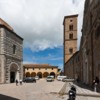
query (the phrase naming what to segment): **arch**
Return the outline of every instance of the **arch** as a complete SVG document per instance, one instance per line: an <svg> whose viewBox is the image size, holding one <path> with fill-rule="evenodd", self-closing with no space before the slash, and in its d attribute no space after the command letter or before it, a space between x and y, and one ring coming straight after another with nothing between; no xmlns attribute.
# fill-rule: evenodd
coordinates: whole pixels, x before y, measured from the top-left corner
<svg viewBox="0 0 100 100"><path fill-rule="evenodd" d="M18 70L17 68L18 71L20 69L18 64L15 62L11 62L11 64L9 66L10 70L12 65L13 65L17 66Z"/></svg>
<svg viewBox="0 0 100 100"><path fill-rule="evenodd" d="M45 78L50 75L49 74L48 72L44 72L43 75L44 79Z"/></svg>
<svg viewBox="0 0 100 100"><path fill-rule="evenodd" d="M17 65L13 63L10 67L10 71L12 72L16 72L18 70L18 66Z"/></svg>
<svg viewBox="0 0 100 100"><path fill-rule="evenodd" d="M28 72L26 72L25 76L26 74L26 77L31 77L31 74Z"/></svg>
<svg viewBox="0 0 100 100"><path fill-rule="evenodd" d="M55 79L55 74L56 73L52 72L50 74L52 77L53 75Z"/></svg>
<svg viewBox="0 0 100 100"><path fill-rule="evenodd" d="M19 80L19 67L17 63L13 62L9 65L10 71L10 78L9 82L12 83L14 83L16 79Z"/></svg>
<svg viewBox="0 0 100 100"><path fill-rule="evenodd" d="M38 76L40 77L38 78L42 78L42 72L38 72L37 75Z"/></svg>
<svg viewBox="0 0 100 100"><path fill-rule="evenodd" d="M36 75L35 71L34 73L33 71L31 74L31 77L35 77Z"/></svg>

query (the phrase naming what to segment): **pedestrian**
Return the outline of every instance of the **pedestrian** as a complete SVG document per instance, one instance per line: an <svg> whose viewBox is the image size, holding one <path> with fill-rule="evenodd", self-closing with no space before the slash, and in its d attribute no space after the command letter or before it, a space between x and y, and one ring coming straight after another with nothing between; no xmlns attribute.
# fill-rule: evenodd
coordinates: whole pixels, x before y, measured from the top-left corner
<svg viewBox="0 0 100 100"><path fill-rule="evenodd" d="M95 81L99 86L99 78L97 76L95 79Z"/></svg>
<svg viewBox="0 0 100 100"><path fill-rule="evenodd" d="M16 87L18 84L18 80L16 78Z"/></svg>
<svg viewBox="0 0 100 100"><path fill-rule="evenodd" d="M76 81L78 84L79 82L79 76L77 76Z"/></svg>
<svg viewBox="0 0 100 100"><path fill-rule="evenodd" d="M93 87L95 84L95 78L93 81Z"/></svg>
<svg viewBox="0 0 100 100"><path fill-rule="evenodd" d="M93 81L94 91L97 92L98 92L99 88L99 78L97 76L94 81L93 79Z"/></svg>
<svg viewBox="0 0 100 100"><path fill-rule="evenodd" d="M22 80L20 78L20 85L22 85Z"/></svg>

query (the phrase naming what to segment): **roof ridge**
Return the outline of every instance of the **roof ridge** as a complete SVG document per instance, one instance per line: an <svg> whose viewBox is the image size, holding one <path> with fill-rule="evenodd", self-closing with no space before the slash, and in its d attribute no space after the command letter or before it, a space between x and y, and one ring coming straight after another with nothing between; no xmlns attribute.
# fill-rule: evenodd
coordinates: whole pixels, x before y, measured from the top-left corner
<svg viewBox="0 0 100 100"><path fill-rule="evenodd" d="M12 27L6 22L1 18L0 19L0 24L5 26L9 29L13 31L14 31Z"/></svg>

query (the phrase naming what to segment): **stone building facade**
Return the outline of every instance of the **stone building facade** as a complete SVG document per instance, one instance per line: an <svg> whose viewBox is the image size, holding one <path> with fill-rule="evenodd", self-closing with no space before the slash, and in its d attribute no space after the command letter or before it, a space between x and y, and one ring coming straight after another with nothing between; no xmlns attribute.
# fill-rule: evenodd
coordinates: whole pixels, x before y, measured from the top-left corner
<svg viewBox="0 0 100 100"><path fill-rule="evenodd" d="M83 24L82 33L82 41L81 46L83 61L82 63L83 67L83 82L87 84L91 84L94 78L95 80L95 77L99 77L100 80L100 67L99 69L100 63L100 0L87 0L85 1L84 14Z"/></svg>
<svg viewBox="0 0 100 100"><path fill-rule="evenodd" d="M71 78L78 79L76 78L81 79L82 79L82 75L81 70L82 72L82 67L80 66L81 64L81 58L80 53L78 50L77 52L73 54L73 55L65 64L65 73L64 74L69 77Z"/></svg>
<svg viewBox="0 0 100 100"><path fill-rule="evenodd" d="M14 31L11 26L8 25L5 21L0 18L0 83L10 83L15 82L15 79L18 79L18 81L21 77L22 80L23 76L22 71L23 71L22 67L23 55L23 38L22 38L14 32Z"/></svg>
<svg viewBox="0 0 100 100"><path fill-rule="evenodd" d="M23 66L24 72L23 70L24 74L24 77L32 77L39 76L41 78L45 78L50 75L53 75L55 77L60 74L59 72L59 68L56 66L52 66L48 64L24 64Z"/></svg>
<svg viewBox="0 0 100 100"><path fill-rule="evenodd" d="M77 69L75 65L74 66L74 71L73 69L74 78L75 78L75 69L76 71L78 68L80 75L79 73L80 78L79 76L80 79L83 83L92 85L92 83L96 76L97 77L98 77L100 81L100 0L87 0L85 1L84 12L83 20L82 35L81 40L79 53L77 54L72 56L72 57L69 61L69 63L73 61L71 60L74 59L75 61L75 56L77 56L79 54L79 58L80 58L78 62L77 61L76 65L79 64L77 67ZM66 72L70 70L68 68L71 67L70 69L73 68L73 66L69 66L66 62L65 67L66 68L68 69L64 69L66 70Z"/></svg>

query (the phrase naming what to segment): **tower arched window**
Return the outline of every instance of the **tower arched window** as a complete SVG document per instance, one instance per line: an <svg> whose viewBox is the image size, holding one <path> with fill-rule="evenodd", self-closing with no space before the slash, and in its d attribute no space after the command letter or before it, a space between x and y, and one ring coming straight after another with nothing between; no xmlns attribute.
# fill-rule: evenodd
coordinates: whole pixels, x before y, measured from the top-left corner
<svg viewBox="0 0 100 100"><path fill-rule="evenodd" d="M72 54L73 52L73 48L69 48L69 53Z"/></svg>
<svg viewBox="0 0 100 100"><path fill-rule="evenodd" d="M69 35L69 39L73 39L73 33L70 33Z"/></svg>
<svg viewBox="0 0 100 100"><path fill-rule="evenodd" d="M69 25L69 30L72 31L73 29L73 25Z"/></svg>

